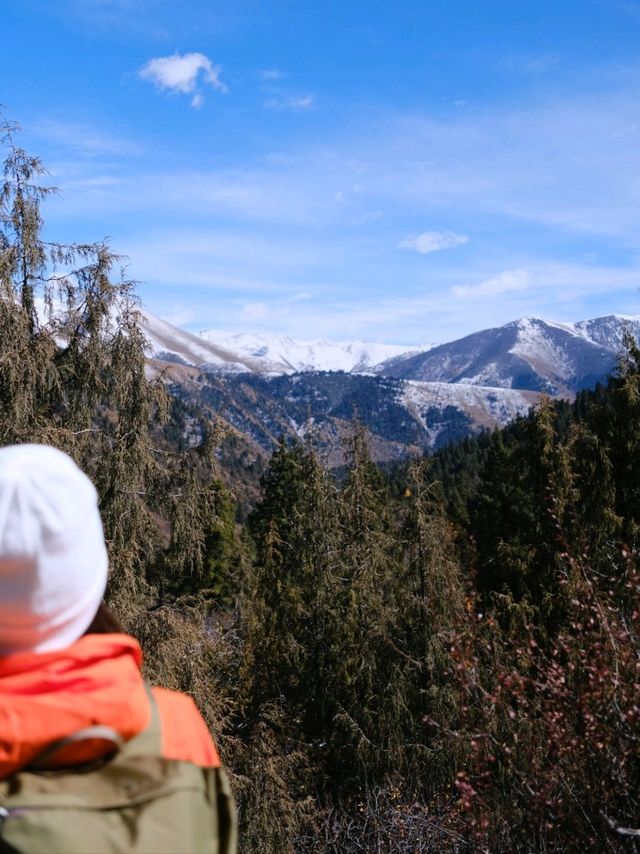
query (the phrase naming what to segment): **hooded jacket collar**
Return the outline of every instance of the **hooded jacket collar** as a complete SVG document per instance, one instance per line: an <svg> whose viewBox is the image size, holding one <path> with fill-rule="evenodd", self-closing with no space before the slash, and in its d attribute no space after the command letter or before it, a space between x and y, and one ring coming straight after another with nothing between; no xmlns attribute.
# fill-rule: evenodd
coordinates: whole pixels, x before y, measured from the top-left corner
<svg viewBox="0 0 640 854"><path fill-rule="evenodd" d="M140 670L142 655L139 645L132 637L123 634L85 635L66 649L47 653L20 653L0 659L0 778L5 778L32 760L51 742L90 726L101 725L112 728L127 740L143 730L150 721L150 707ZM99 756L106 750L103 742L81 742L66 749L59 764L78 764Z"/></svg>

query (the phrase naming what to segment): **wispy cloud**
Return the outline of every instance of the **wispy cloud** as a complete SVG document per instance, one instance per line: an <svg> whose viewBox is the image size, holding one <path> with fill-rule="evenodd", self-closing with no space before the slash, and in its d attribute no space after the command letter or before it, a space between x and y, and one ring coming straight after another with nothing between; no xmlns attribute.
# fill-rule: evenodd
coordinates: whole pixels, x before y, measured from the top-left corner
<svg viewBox="0 0 640 854"><path fill-rule="evenodd" d="M67 152L73 151L77 154L93 157L105 155L128 156L134 156L141 153L143 147L138 143L120 134L107 130L79 122L57 120L44 118L35 123L33 130L36 135L49 143L62 148Z"/></svg>
<svg viewBox="0 0 640 854"><path fill-rule="evenodd" d="M265 82L273 82L281 80L285 77L284 72L276 68L271 68L267 69L261 69L258 73L261 80Z"/></svg>
<svg viewBox="0 0 640 854"><path fill-rule="evenodd" d="M264 103L264 108L274 110L283 111L302 112L310 110L314 105L315 100L313 94L304 94L306 95L286 96L277 95L271 98Z"/></svg>
<svg viewBox="0 0 640 854"><path fill-rule="evenodd" d="M544 53L542 54L513 54L507 57L503 63L506 69L512 72L536 75L539 75L555 71L561 63L561 58L559 54L555 53Z"/></svg>
<svg viewBox="0 0 640 854"><path fill-rule="evenodd" d="M531 276L527 271L520 269L507 270L494 277L485 280L475 285L459 286L452 287L451 294L457 298L465 298L479 296L494 296L511 292L527 290L531 283Z"/></svg>
<svg viewBox="0 0 640 854"><path fill-rule="evenodd" d="M267 238L228 229L210 229L202 231L183 228L170 233L155 232L140 236L125 243L122 249L131 258L132 276L171 286L178 280L185 286L214 290L242 291L253 292L261 302L266 292L274 295L295 293L299 295L312 270L312 279L329 266L340 263L341 252L333 247L328 249L321 241L283 236Z"/></svg>
<svg viewBox="0 0 640 854"><path fill-rule="evenodd" d="M287 87L282 85L282 82L287 75L277 67L259 70L258 75L261 82L260 88L267 99L263 102L263 107L270 110L296 112L304 112L312 109L315 104L315 96L309 92L292 91L292 86Z"/></svg>
<svg viewBox="0 0 640 854"><path fill-rule="evenodd" d="M414 250L420 254L426 254L454 248L467 243L469 239L467 235L456 233L452 231L428 231L422 233L410 235L398 243L398 248Z"/></svg>
<svg viewBox="0 0 640 854"><path fill-rule="evenodd" d="M201 107L204 102L204 97L198 87L201 82L223 93L228 93L228 86L220 79L221 67L213 64L206 55L196 52L182 54L176 53L170 56L151 59L140 71L139 75L142 79L151 81L158 89L177 94L192 95L191 106L197 109Z"/></svg>
<svg viewBox="0 0 640 854"><path fill-rule="evenodd" d="M197 323L193 328L214 327L237 331L276 332L300 338L323 337L336 340L352 337L413 345L454 340L476 330L498 326L522 316L531 315L559 321L570 321L606 314L608 310L590 302L590 297L608 294L617 300L617 311L627 314L638 313L635 295L640 277L640 267L632 270L550 263L530 264L528 288L483 295L457 303L453 311L451 289L440 280L431 290L412 294L378 287L366 294L336 284L319 286L315 276L313 286L301 293L298 284L301 267L295 264L269 278L259 278L271 268L268 256L259 251L256 265L240 269L229 257L228 276L223 275L219 260L214 265L211 258L201 265L200 281L196 270L184 269L195 263L192 247L187 246L184 253L171 264L166 285L177 275L197 288ZM155 288L149 290L154 299L149 308L172 320L171 308L159 308L168 300L174 299L172 288ZM167 256L157 257L160 247L151 249L151 263L166 269ZM281 257L301 250L294 245L279 244L274 250ZM481 285L497 280L503 285L509 281L508 273L517 273L516 269L482 280ZM310 248L307 261L313 265L321 248ZM216 294L215 300L205 298L207 289ZM132 251L132 257L143 257ZM238 258L238 246L233 251Z"/></svg>
<svg viewBox="0 0 640 854"><path fill-rule="evenodd" d="M59 5L66 7L66 13L70 11L84 18L88 18L99 23L113 23L125 17L129 17L138 10L141 4L138 0L67 0ZM157 3L153 0L147 0L147 11Z"/></svg>
<svg viewBox="0 0 640 854"><path fill-rule="evenodd" d="M195 36L200 40L218 36L227 28L246 18L250 13L242 3L222 3L209 0L189 0L189 4L179 4L174 0L54 0L23 0L23 5L32 6L39 12L64 21L65 26L80 26L94 37L97 29L102 30L109 39L123 39L128 42L169 45L183 44Z"/></svg>

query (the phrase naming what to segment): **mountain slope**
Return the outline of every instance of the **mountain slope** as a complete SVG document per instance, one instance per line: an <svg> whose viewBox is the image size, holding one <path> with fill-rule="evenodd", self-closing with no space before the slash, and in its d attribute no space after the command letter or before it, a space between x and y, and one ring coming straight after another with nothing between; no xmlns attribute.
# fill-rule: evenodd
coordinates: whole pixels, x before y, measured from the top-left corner
<svg viewBox="0 0 640 854"><path fill-rule="evenodd" d="M640 321L636 318L628 319L612 316L573 324L558 324L534 318L525 318L495 329L483 330L456 341L435 347L427 352L381 364L376 370L380 375L414 380L530 390L555 395L568 396L603 379L615 369L618 354L621 348L624 329L628 327L636 335L640 334Z"/></svg>
<svg viewBox="0 0 640 854"><path fill-rule="evenodd" d="M173 393L185 401L219 418L233 431L243 437L263 453L271 453L282 435L302 439L312 433L316 445L325 455L330 465L342 465L342 441L356 418L367 429L373 458L379 461L395 460L440 447L448 442L460 439L482 428L490 428L526 413L540 396L533 392L416 382L340 372L304 373L271 377L248 374L233 376L199 372L175 365L169 367Z"/></svg>

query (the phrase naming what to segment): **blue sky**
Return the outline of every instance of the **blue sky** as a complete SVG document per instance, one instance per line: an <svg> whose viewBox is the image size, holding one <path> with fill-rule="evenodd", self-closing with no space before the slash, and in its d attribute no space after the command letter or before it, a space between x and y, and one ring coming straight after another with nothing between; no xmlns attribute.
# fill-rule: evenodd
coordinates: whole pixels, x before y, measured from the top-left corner
<svg viewBox="0 0 640 854"><path fill-rule="evenodd" d="M140 282L138 291L150 311L187 328L282 333L296 337L357 338L409 344L448 340L528 314L571 321L609 313L640 314L640 3L633 0L482 0L368 0L238 0L225 4L212 0L2 0L4 40L0 61L1 99L7 116L23 125L23 145L43 158L60 193L45 209L48 238L83 241L110 237L114 250L129 257L128 274Z"/></svg>

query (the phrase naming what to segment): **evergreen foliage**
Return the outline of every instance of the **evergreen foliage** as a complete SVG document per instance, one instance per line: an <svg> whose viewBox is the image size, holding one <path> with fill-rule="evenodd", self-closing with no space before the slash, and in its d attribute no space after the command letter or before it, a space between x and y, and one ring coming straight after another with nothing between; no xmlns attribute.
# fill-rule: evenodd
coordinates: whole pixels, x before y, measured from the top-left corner
<svg viewBox="0 0 640 854"><path fill-rule="evenodd" d="M261 697L261 725L281 734L282 714L295 741L280 740L280 750L295 757L287 787L292 851L358 851L374 844L384 851L625 851L640 822L636 741L639 736L637 522L635 468L626 460L640 429L635 407L640 364L631 341L619 376L570 404L547 402L509 427L445 449L430 462L419 461L393 477L393 498L382 474L371 465L361 430L355 428L341 488L331 485L307 448L281 446L264 481L264 499L257 509L255 578L270 569L265 591L293 582L299 593L258 599L281 625L298 626L288 640L287 668ZM318 664L319 683L295 668L311 650ZM305 490L319 476L324 484L321 515ZM311 586L300 567L325 556ZM267 682L275 675L265 652L264 671ZM260 628L250 642L258 647L266 633ZM255 601L247 589L244 607L249 613ZM274 728L273 710L279 699L279 719ZM310 708L319 710L308 727Z"/></svg>
<svg viewBox="0 0 640 854"><path fill-rule="evenodd" d="M0 365L0 444L40 442L54 445L71 454L96 485L109 553L111 597L124 619L132 618L146 596L154 595L150 585L158 562L172 573L199 573L204 566L206 538L216 516L214 493L205 483L212 450L210 442L186 455L169 452L160 429L167 416L167 395L161 382L146 379L145 341L138 328L133 282L113 274L120 260L105 243L65 245L44 240L41 204L53 191L41 184L46 173L40 161L16 145L17 127L5 122L2 135L8 152L0 196L0 334L2 342ZM204 480L195 463L198 455L205 467Z"/></svg>

